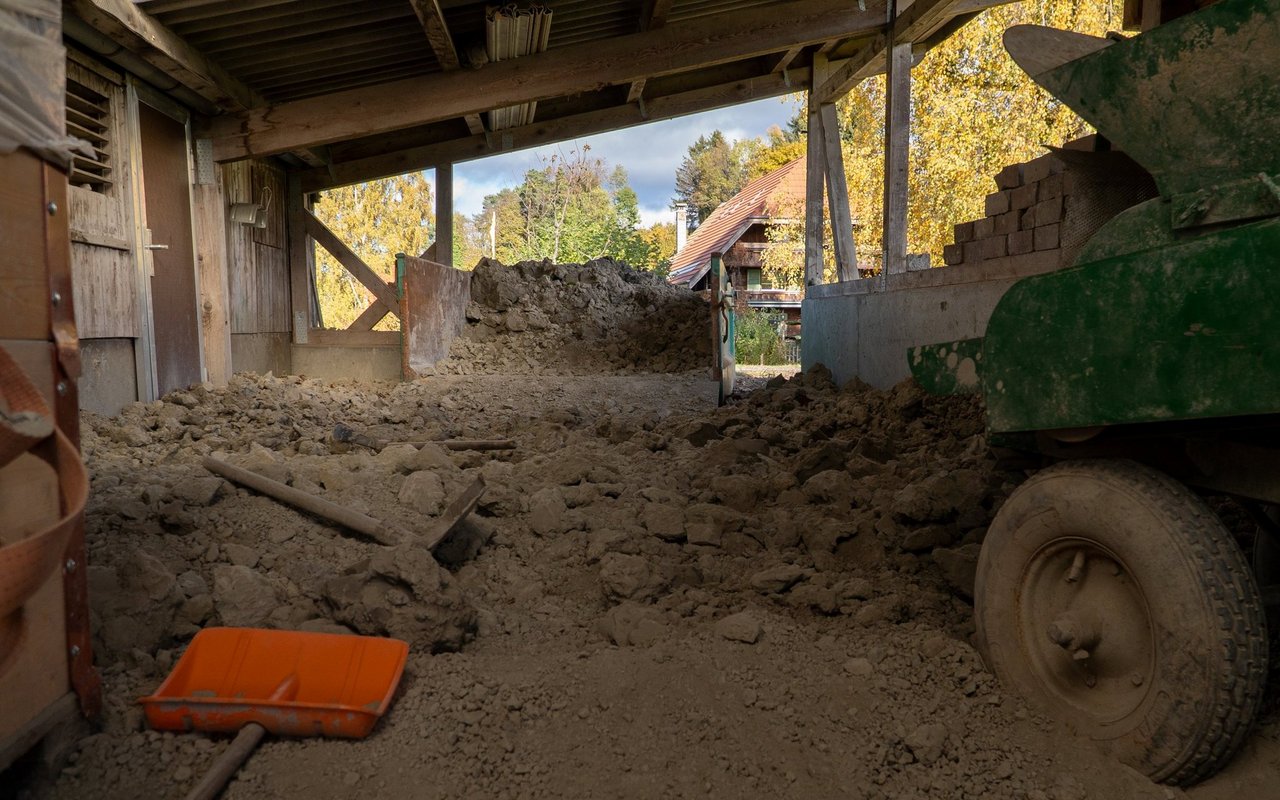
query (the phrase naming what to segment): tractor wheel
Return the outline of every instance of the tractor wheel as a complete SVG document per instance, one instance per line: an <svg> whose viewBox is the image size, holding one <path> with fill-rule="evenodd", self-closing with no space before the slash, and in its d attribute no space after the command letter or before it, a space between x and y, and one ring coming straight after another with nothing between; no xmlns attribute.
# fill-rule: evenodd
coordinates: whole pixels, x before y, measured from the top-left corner
<svg viewBox="0 0 1280 800"><path fill-rule="evenodd" d="M1126 461L1075 461L1042 470L1012 494L991 525L977 567L975 598L979 646L1002 683L1159 783L1190 784L1209 776L1227 761L1246 738L1260 704L1266 675L1267 640L1261 600L1245 557L1219 519L1187 488L1157 471Z"/></svg>

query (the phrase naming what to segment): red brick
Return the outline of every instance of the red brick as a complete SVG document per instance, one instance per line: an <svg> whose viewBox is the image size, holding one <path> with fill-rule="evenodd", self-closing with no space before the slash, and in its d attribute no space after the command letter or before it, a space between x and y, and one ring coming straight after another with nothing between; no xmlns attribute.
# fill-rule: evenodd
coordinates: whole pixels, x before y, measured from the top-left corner
<svg viewBox="0 0 1280 800"><path fill-rule="evenodd" d="M1032 252L1034 249L1034 232L1031 230L1022 230L1011 234L1008 236L1008 249L1009 255L1020 255Z"/></svg>
<svg viewBox="0 0 1280 800"><path fill-rule="evenodd" d="M1032 160L1023 165L1023 184L1035 183L1049 176L1063 171L1063 163L1051 153Z"/></svg>
<svg viewBox="0 0 1280 800"><path fill-rule="evenodd" d="M1008 252L1007 245L1007 236L1001 235L981 240L982 255L984 259L991 259L1005 256Z"/></svg>
<svg viewBox="0 0 1280 800"><path fill-rule="evenodd" d="M1005 213L1010 210L1010 190L1004 190L986 196L985 201L985 214L989 217Z"/></svg>
<svg viewBox="0 0 1280 800"><path fill-rule="evenodd" d="M1004 167L995 177L995 181L998 188L1003 190L1016 188L1022 184L1021 169L1021 164L1014 164Z"/></svg>
<svg viewBox="0 0 1280 800"><path fill-rule="evenodd" d="M1037 186L1032 182L1011 191L1010 195L1011 207L1014 209L1019 210L1028 208L1035 204L1037 195Z"/></svg>
<svg viewBox="0 0 1280 800"><path fill-rule="evenodd" d="M1060 226L1057 224L1038 226L1034 231L1034 243L1036 251L1057 249L1060 245Z"/></svg>
<svg viewBox="0 0 1280 800"><path fill-rule="evenodd" d="M1017 231L1019 227L1021 212L1015 210L1001 214L995 218L995 233L1006 235Z"/></svg>
<svg viewBox="0 0 1280 800"><path fill-rule="evenodd" d="M1049 176L1037 184L1037 197L1040 202L1062 196L1063 192L1064 175L1060 173Z"/></svg>
<svg viewBox="0 0 1280 800"><path fill-rule="evenodd" d="M943 247L943 258L945 265L952 266L962 263L964 259L964 244L950 244Z"/></svg>
<svg viewBox="0 0 1280 800"><path fill-rule="evenodd" d="M973 241L974 237L974 223L971 221L954 225L954 242L961 243Z"/></svg>
<svg viewBox="0 0 1280 800"><path fill-rule="evenodd" d="M1063 198L1059 196L1036 204L1035 209L1037 227L1043 226L1060 222L1062 220L1063 204Z"/></svg>

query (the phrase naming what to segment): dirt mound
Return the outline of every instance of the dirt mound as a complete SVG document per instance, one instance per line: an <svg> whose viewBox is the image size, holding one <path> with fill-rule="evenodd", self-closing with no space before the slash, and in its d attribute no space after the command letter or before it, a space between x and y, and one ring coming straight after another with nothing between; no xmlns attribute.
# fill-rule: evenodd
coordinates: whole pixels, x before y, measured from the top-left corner
<svg viewBox="0 0 1280 800"><path fill-rule="evenodd" d="M84 443L95 485L88 520L94 607L109 704L105 732L85 741L52 797L177 796L190 787L226 740L143 731L133 698L154 689L197 628L221 622L397 634L415 642L401 695L372 738L364 741L275 741L266 743L227 791L227 798L415 794L445 797L616 797L703 796L1007 798L1164 797L1164 791L1068 739L999 688L970 645L972 560L991 517L1021 476L999 471L983 440L980 409L971 398L931 398L909 383L885 393L854 385L838 391L822 369L768 385L728 408L714 409L714 385L692 376L593 376L552 380L498 376L439 377L379 390L291 379L240 377L224 392L200 389L129 409L119 419L86 418ZM197 460L208 451L403 525L425 524L454 488L478 472L490 487L471 523L488 543L478 552L442 564L363 541L207 475ZM363 427L382 439L509 435L518 449L494 454L393 447L378 453L330 453L326 438L336 420Z"/></svg>
<svg viewBox="0 0 1280 800"><path fill-rule="evenodd" d="M654 274L636 270L614 259L602 258L582 264L556 264L548 260L523 262L510 266L483 258L472 272L471 303L467 311L468 326L451 348L450 358L436 366L437 374L523 373L580 375L621 372L676 372L707 368L710 363L709 315L707 303L683 287L673 287Z"/></svg>

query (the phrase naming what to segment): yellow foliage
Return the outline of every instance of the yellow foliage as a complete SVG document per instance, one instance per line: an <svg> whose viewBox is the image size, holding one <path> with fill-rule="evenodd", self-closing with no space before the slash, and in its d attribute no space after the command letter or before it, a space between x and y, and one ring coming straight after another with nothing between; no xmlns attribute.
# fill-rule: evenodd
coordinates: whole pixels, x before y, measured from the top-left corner
<svg viewBox="0 0 1280 800"><path fill-rule="evenodd" d="M315 216L356 253L371 269L388 282L395 281L395 254L418 255L427 249L434 238L434 207L432 190L421 171L392 178L333 189L321 194L313 209ZM372 294L325 250L317 245L315 277L323 326L329 328L347 328L372 302ZM398 330L398 320L389 314L376 328L384 330Z"/></svg>

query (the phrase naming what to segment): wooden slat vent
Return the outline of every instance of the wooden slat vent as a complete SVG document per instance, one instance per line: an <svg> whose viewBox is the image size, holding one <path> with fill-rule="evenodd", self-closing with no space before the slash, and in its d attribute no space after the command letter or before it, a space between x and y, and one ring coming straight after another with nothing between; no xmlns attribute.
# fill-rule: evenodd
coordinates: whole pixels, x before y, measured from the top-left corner
<svg viewBox="0 0 1280 800"><path fill-rule="evenodd" d="M74 156L70 178L71 185L105 193L114 183L112 176L111 119L110 98L78 82L69 78L66 82L67 134L88 141L96 151L93 159L78 155Z"/></svg>

